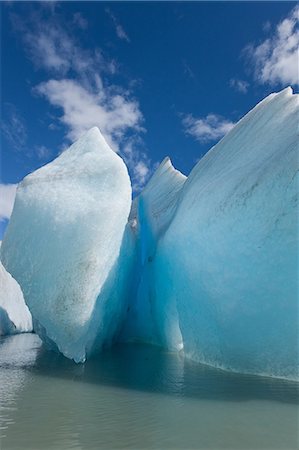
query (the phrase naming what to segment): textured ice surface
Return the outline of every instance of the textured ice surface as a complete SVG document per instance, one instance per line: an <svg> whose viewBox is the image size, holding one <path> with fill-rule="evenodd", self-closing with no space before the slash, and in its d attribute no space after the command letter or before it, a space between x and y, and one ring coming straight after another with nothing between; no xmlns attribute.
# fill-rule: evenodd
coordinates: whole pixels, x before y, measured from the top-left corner
<svg viewBox="0 0 299 450"><path fill-rule="evenodd" d="M24 301L23 295L19 285L13 277L6 271L1 262L0 263L0 335L12 334L32 331L32 320L31 315Z"/></svg>
<svg viewBox="0 0 299 450"><path fill-rule="evenodd" d="M157 242L169 226L176 209L179 196L186 177L173 167L169 158L165 158L158 168L141 194L134 200L130 218L130 223L135 232L136 247L135 256L135 278L131 290L131 299L124 328L121 336L121 340L138 340L149 343L164 344L164 327L160 326L160 322L166 320L173 329L173 343L170 347L181 347L181 338L175 309L173 303L163 302L157 305L154 301L155 277L156 275L153 270L153 263L155 256Z"/></svg>
<svg viewBox="0 0 299 450"><path fill-rule="evenodd" d="M109 343L118 329L125 307L127 273L130 265L130 235L124 233L131 205L131 186L126 167L120 157L111 150L97 128L93 128L55 160L26 177L18 187L14 209L2 247L2 261L5 266L20 283L27 303L32 313L36 329L43 339L53 341L64 355L77 361L83 361L93 349Z"/></svg>
<svg viewBox="0 0 299 450"><path fill-rule="evenodd" d="M293 378L298 378L298 216L297 202L298 182L298 98L289 88L277 94L272 94L260 103L239 122L230 133L217 144L194 168L183 187L178 208L167 231L158 244L155 262L155 281L156 303L173 302L177 307L185 354L194 359L220 367L237 371ZM171 331L166 326L165 331L171 335Z"/></svg>

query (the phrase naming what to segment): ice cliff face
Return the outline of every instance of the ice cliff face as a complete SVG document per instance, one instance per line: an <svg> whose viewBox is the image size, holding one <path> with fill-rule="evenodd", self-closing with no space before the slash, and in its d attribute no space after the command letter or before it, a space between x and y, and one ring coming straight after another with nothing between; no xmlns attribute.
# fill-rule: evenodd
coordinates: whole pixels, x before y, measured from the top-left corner
<svg viewBox="0 0 299 450"><path fill-rule="evenodd" d="M8 273L0 262L0 336L8 334L12 334L32 331L32 320L31 315L24 301L23 295L20 287L10 274Z"/></svg>
<svg viewBox="0 0 299 450"><path fill-rule="evenodd" d="M84 136L52 162L26 177L18 187L14 209L1 251L2 262L21 285L25 299L33 315L37 332L45 339L52 341L64 355L77 361L83 361L96 345L99 349L111 340L119 326L125 307L123 299L125 297L126 269L129 265L130 254L129 236L124 234L131 204L131 186L126 167L120 157L111 150L97 128L93 128Z"/></svg>
<svg viewBox="0 0 299 450"><path fill-rule="evenodd" d="M172 350L184 349L185 355L196 360L229 370L289 378L298 378L298 213L297 205L298 181L298 96L287 89L264 99L236 125L233 130L202 158L187 178L173 168L169 159L165 159L131 207L131 190L126 168L120 158L111 151L98 131L94 128L54 161L25 178L18 188L15 206L2 248L2 262L22 286L25 299L33 315L37 330L43 338L56 344L61 352L77 361L82 361L94 350L110 344L116 336L123 341L141 341L164 346Z"/></svg>
<svg viewBox="0 0 299 450"><path fill-rule="evenodd" d="M199 361L232 370L293 378L298 377L298 213L297 205L298 185L298 95L293 95L290 88L276 94L272 94L259 104L238 123L231 132L208 153L194 168L184 185L176 213L167 231L158 244L155 261L155 272L163 275L156 277L156 305L166 301L176 305L185 354Z"/></svg>

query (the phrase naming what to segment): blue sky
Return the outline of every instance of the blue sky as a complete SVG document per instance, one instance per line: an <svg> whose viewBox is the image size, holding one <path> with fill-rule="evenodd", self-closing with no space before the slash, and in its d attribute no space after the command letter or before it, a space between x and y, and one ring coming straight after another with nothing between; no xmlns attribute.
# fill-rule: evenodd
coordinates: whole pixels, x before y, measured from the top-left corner
<svg viewBox="0 0 299 450"><path fill-rule="evenodd" d="M139 192L159 162L168 154L176 168L187 175L199 159L247 112L259 101L270 93L291 85L297 92L298 72L298 10L294 2L70 2L1 2L2 19L1 44L2 50L1 93L2 97L1 128L0 240L10 215L17 183L27 174L50 161L86 130L95 125L99 127L113 149L121 154L129 168L135 193Z"/></svg>

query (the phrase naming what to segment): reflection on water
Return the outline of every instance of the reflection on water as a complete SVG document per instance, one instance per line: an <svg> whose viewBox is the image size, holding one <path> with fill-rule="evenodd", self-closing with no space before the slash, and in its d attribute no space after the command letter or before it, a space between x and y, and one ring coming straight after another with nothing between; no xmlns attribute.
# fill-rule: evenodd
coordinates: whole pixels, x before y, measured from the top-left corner
<svg viewBox="0 0 299 450"><path fill-rule="evenodd" d="M174 448L185 449L298 449L298 384L274 379L227 373L184 360L180 355L168 353L154 347L133 345L119 346L102 354L82 365L77 365L58 354L46 350L34 334L0 338L0 449L60 450L69 449L170 449Z"/></svg>

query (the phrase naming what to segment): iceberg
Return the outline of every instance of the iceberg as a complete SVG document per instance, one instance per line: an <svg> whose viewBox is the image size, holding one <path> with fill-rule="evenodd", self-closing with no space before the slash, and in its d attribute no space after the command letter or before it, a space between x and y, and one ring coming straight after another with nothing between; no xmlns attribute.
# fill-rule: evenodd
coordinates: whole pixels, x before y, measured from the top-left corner
<svg viewBox="0 0 299 450"><path fill-rule="evenodd" d="M230 371L293 379L298 379L299 345L298 320L298 136L299 98L288 88L279 93L268 96L239 121L232 130L199 161L187 178L173 167L169 157L163 161L139 196L131 202L131 186L125 163L108 146L98 129L94 128L52 162L26 177L18 188L13 213L1 248L1 258L4 266L20 284L27 304L33 316L34 327L44 341L78 363L82 362L93 352L118 341L126 342L141 341L184 353L188 358Z"/></svg>
<svg viewBox="0 0 299 450"><path fill-rule="evenodd" d="M24 178L18 187L12 216L1 248L1 258L5 267L19 283L34 320L34 328L41 337L69 358L81 363L92 352L112 342L125 312L126 284L129 274L131 257L130 234L125 231L131 204L131 184L126 167L121 158L112 151L97 128L93 128L53 161Z"/></svg>
<svg viewBox="0 0 299 450"><path fill-rule="evenodd" d="M298 122L299 112L298 95L293 95L291 89L287 88L279 93L268 96L251 111L215 146L199 161L184 184L175 214L166 232L158 242L154 264L157 276L155 280L155 304L173 303L177 310L185 355L198 361L228 370L289 378L298 378L298 205Z"/></svg>
<svg viewBox="0 0 299 450"><path fill-rule="evenodd" d="M6 271L1 262L0 263L0 336L19 333L28 332L32 332L32 318L28 308L25 303L21 289L19 285L13 277Z"/></svg>

